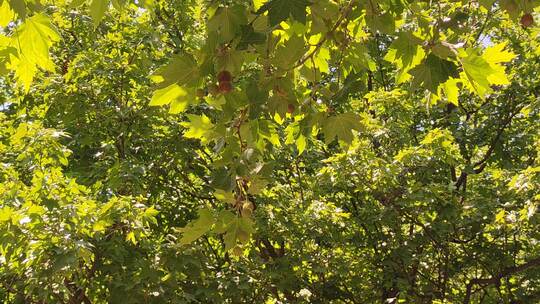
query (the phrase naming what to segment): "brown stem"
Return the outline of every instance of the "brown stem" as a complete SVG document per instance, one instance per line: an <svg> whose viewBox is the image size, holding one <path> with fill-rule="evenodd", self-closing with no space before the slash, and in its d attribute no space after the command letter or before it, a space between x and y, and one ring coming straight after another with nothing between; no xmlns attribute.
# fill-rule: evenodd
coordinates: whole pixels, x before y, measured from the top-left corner
<svg viewBox="0 0 540 304"><path fill-rule="evenodd" d="M465 297L463 303L466 304L470 303L472 292L472 287L475 285L480 285L484 286L493 285L499 285L502 278L509 276L528 269L534 267L540 266L540 257L532 259L525 263L520 265L505 268L499 273L494 275L490 278L477 278L470 280L466 287L466 292Z"/></svg>

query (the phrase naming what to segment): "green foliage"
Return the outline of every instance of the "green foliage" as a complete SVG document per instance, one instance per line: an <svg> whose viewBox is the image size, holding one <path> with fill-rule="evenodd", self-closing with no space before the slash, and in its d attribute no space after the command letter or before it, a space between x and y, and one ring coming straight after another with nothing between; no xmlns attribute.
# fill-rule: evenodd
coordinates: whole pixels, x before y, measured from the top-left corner
<svg viewBox="0 0 540 304"><path fill-rule="evenodd" d="M306 0L294 0L290 1L282 0L270 0L263 5L257 12L259 14L266 12L268 12L268 18L270 26L276 26L281 22L287 20L290 16L296 20L302 23L306 23L306 9L311 3Z"/></svg>
<svg viewBox="0 0 540 304"><path fill-rule="evenodd" d="M326 137L325 142L328 143L332 142L336 137L340 140L342 140L350 144L354 137L353 130L358 130L361 128L360 121L360 117L352 113L346 113L335 116L327 117L323 123L322 130Z"/></svg>
<svg viewBox="0 0 540 304"><path fill-rule="evenodd" d="M189 244L205 234L211 229L214 223L214 219L212 214L210 210L206 209L201 209L198 213L198 219L190 224L184 228L179 229L180 232L182 232L182 237L179 241L179 245L184 245Z"/></svg>
<svg viewBox="0 0 540 304"><path fill-rule="evenodd" d="M539 214L540 190L540 81L540 30L538 24L539 0L441 1L366 1L330 0L134 1L114 0L36 1L0 0L0 301L4 303L537 303L540 298Z"/></svg>
<svg viewBox="0 0 540 304"><path fill-rule="evenodd" d="M451 77L457 77L457 71L456 67L452 62L442 59L435 55L429 54L420 64L409 71L409 72L414 78L412 84L413 86L420 85L433 93L437 93L439 86L447 81ZM465 69L465 63L463 63Z"/></svg>
<svg viewBox="0 0 540 304"><path fill-rule="evenodd" d="M95 26L100 25L99 24L105 15L106 12L109 5L109 0L91 0L89 8L90 12L90 15L92 18L94 25Z"/></svg>

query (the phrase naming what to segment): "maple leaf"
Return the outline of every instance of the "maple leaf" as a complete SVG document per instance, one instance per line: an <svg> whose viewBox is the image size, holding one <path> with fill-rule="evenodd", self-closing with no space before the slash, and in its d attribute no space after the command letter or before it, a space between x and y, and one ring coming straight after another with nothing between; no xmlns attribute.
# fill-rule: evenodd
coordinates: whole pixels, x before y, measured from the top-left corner
<svg viewBox="0 0 540 304"><path fill-rule="evenodd" d="M413 67L419 63L423 56L423 51L421 46L422 40L409 32L402 32L398 34L397 39L393 41L387 54L384 59L391 62L396 62L400 64L402 68Z"/></svg>
<svg viewBox="0 0 540 304"><path fill-rule="evenodd" d="M21 54L28 60L42 68L51 70L52 63L49 54L49 49L53 43L60 40L60 36L47 16L43 14L37 14L25 20L24 22L20 27L14 39L14 44L18 47Z"/></svg>
<svg viewBox="0 0 540 304"><path fill-rule="evenodd" d="M24 86L27 93L31 83L37 71L37 66L46 70L54 70L54 65L49 56L49 49L53 43L60 40L60 36L52 24L50 18L43 14L39 13L27 19L20 26L16 34L12 38L12 46L18 49L18 56L12 56L11 61L18 79Z"/></svg>
<svg viewBox="0 0 540 304"><path fill-rule="evenodd" d="M172 101L187 94L186 91L179 86L175 83L167 87L155 91L149 104L151 106L158 106L168 104Z"/></svg>
<svg viewBox="0 0 540 304"><path fill-rule="evenodd" d="M186 115L190 121L181 123L182 127L183 126L189 129L184 133L184 137L189 138L200 139L202 143L206 143L212 139L215 133L213 132L214 125L209 118L205 115L200 116L191 114Z"/></svg>
<svg viewBox="0 0 540 304"><path fill-rule="evenodd" d="M16 13L15 12L10 6L8 2L9 1L3 1L0 6L0 27L5 27L16 17Z"/></svg>
<svg viewBox="0 0 540 304"><path fill-rule="evenodd" d="M274 59L279 67L285 70L289 68L294 65L296 61L300 60L304 54L307 48L306 49L305 43L303 37L299 36L293 36L284 43L284 44L277 49L275 53L275 59Z"/></svg>
<svg viewBox="0 0 540 304"><path fill-rule="evenodd" d="M473 53L471 53L466 57L461 59L462 67L468 83L479 96L482 96L491 91L490 84L488 77L492 74L496 72L490 65L489 63L480 56Z"/></svg>
<svg viewBox="0 0 540 304"><path fill-rule="evenodd" d="M151 76L151 78L154 82L161 83L161 85L166 86L176 82L179 85L183 85L189 83L194 79L199 76L199 72L196 61L191 55L183 54L179 54L174 56L171 61L166 65L162 67Z"/></svg>
<svg viewBox="0 0 540 304"><path fill-rule="evenodd" d="M504 50L506 43L502 43L493 46L486 49L482 55L479 55L479 50L475 49L470 49L460 52L460 61L463 68L462 78L469 89L477 93L482 99L487 94L492 92L491 85L505 85L510 83L505 72L505 68L501 63L509 62L516 57L512 52Z"/></svg>
<svg viewBox="0 0 540 304"><path fill-rule="evenodd" d="M216 233L221 234L223 233L223 239L225 246L225 250L229 250L236 246L238 242L242 243L246 240L242 238L245 238L254 232L253 222L251 219L243 217L241 218L234 216L231 212L227 211L223 211L218 215L218 219L216 227L213 231Z"/></svg>
<svg viewBox="0 0 540 304"><path fill-rule="evenodd" d="M325 142L328 144L332 142L336 137L341 140L350 144L354 138L352 130L360 130L361 126L360 121L360 117L353 113L344 113L338 115L329 117L324 120L322 124L322 130L325 135Z"/></svg>
<svg viewBox="0 0 540 304"><path fill-rule="evenodd" d="M182 232L182 237L179 242L180 245L186 245L191 243L199 238L205 234L211 229L215 222L212 212L208 208L203 208L198 211L198 218L187 225L186 227L177 229L177 231Z"/></svg>
<svg viewBox="0 0 540 304"><path fill-rule="evenodd" d="M185 111L191 101L195 100L193 89L191 88L185 89L179 86L175 83L174 83L164 88L156 90L153 94L149 106L160 106L170 104L169 113L172 114L177 114Z"/></svg>
<svg viewBox="0 0 540 304"><path fill-rule="evenodd" d="M109 0L93 0L90 5L89 7L90 11L90 15L92 18L92 22L93 20L94 27L97 27L103 18L104 17L109 5Z"/></svg>
<svg viewBox="0 0 540 304"><path fill-rule="evenodd" d="M256 13L261 14L268 11L268 17L270 26L274 26L285 20L290 16L296 20L304 24L306 23L306 9L311 3L306 0L272 0L265 3Z"/></svg>
<svg viewBox="0 0 540 304"><path fill-rule="evenodd" d="M241 26L247 23L246 13L244 8L239 5L228 7L219 7L213 17L209 20L208 25L208 29L211 31L219 31L219 35L218 38L220 42L225 42L230 40L234 38L239 32L240 34Z"/></svg>
<svg viewBox="0 0 540 304"><path fill-rule="evenodd" d="M516 55L510 51L506 50L505 49L507 44L508 43L504 42L490 47L486 49L483 55L484 59L490 63L491 64L496 64L501 63L508 62L512 60L516 57Z"/></svg>
<svg viewBox="0 0 540 304"><path fill-rule="evenodd" d="M430 53L422 62L421 64L411 69L408 73L414 77L412 84L415 85L420 85L434 94L437 94L439 85L446 82L451 77L457 78L458 76L457 68L455 64L449 61L440 58Z"/></svg>
<svg viewBox="0 0 540 304"><path fill-rule="evenodd" d="M238 49L242 50L246 49L250 45L255 45L264 43L266 40L266 35L263 33L255 32L252 25L242 25L241 30L241 37L240 41L238 45Z"/></svg>

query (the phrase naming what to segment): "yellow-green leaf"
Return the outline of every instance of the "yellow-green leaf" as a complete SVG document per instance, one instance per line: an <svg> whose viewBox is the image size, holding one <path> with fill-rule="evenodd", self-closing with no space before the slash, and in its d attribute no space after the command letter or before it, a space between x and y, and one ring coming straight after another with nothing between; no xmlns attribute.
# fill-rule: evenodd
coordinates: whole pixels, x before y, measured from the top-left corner
<svg viewBox="0 0 540 304"><path fill-rule="evenodd" d="M178 54L166 65L162 67L153 75L151 77L152 80L157 83L163 83L163 85L169 85L173 83L177 83L179 85L183 85L188 83L197 78L199 74L198 70L197 63L194 58L190 55L186 54Z"/></svg>
<svg viewBox="0 0 540 304"><path fill-rule="evenodd" d="M186 245L191 243L206 233L211 229L215 222L212 212L208 208L203 208L198 211L198 219L188 224L186 227L178 229L178 231L182 232L182 237L179 242L180 245Z"/></svg>
<svg viewBox="0 0 540 304"><path fill-rule="evenodd" d="M60 40L60 36L52 24L49 18L43 14L39 13L25 20L25 21L19 28L13 38L13 43L18 49L20 54L21 60L26 60L40 67L48 70L52 70L54 66L49 57L49 49L53 43Z"/></svg>
<svg viewBox="0 0 540 304"><path fill-rule="evenodd" d="M183 122L181 125L189 129L184 133L184 137L188 138L192 138L199 139L204 143L208 141L212 138L214 133L213 130L214 126L210 119L204 114L200 116L191 114L188 114L189 122Z"/></svg>
<svg viewBox="0 0 540 304"><path fill-rule="evenodd" d="M109 0L92 0L92 1L89 7L90 11L90 15L92 18L92 22L93 20L94 27L97 27L105 15L106 12L109 5Z"/></svg>
<svg viewBox="0 0 540 304"><path fill-rule="evenodd" d="M15 19L15 13L11 8L8 2L9 1L2 1L2 3L0 6L0 27L6 27L9 23Z"/></svg>
<svg viewBox="0 0 540 304"><path fill-rule="evenodd" d="M505 215L506 215L505 210L503 210L499 211L496 215L495 220L496 223L504 223Z"/></svg>
<svg viewBox="0 0 540 304"><path fill-rule="evenodd" d="M510 51L505 50L507 43L505 42L490 47L486 49L483 55L483 57L488 63L493 64L508 62L512 60L516 57L516 55Z"/></svg>
<svg viewBox="0 0 540 304"><path fill-rule="evenodd" d="M484 97L485 94L491 92L490 83L487 77L495 72L488 62L480 56L476 54L471 50L469 50L466 57L462 58L461 61L465 77L464 78L465 82L469 87L473 91L477 93L480 97Z"/></svg>
<svg viewBox="0 0 540 304"><path fill-rule="evenodd" d="M186 91L175 83L174 83L164 88L155 91L149 104L151 106L159 106L168 104L177 99L188 94Z"/></svg>
<svg viewBox="0 0 540 304"><path fill-rule="evenodd" d="M25 92L28 92L34 77L37 72L37 68L35 64L28 60L22 60L10 54L11 63L11 67L15 72L15 76L19 83L23 85Z"/></svg>
<svg viewBox="0 0 540 304"><path fill-rule="evenodd" d="M457 106L458 106L459 89L457 85L460 81L459 79L453 78L451 77L443 84L442 89L443 89L447 99L449 102Z"/></svg>
<svg viewBox="0 0 540 304"><path fill-rule="evenodd" d="M241 25L242 25L247 23L246 12L244 7L240 5L233 5L235 6L223 7L219 7L214 15L208 22L208 29L211 31L219 31L218 38L219 42L226 42L234 38L240 31Z"/></svg>

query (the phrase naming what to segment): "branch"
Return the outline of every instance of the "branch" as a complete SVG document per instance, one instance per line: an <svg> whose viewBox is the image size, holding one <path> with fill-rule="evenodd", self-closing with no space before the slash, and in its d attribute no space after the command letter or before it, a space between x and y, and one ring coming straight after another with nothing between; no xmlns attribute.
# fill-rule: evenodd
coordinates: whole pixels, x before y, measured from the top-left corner
<svg viewBox="0 0 540 304"><path fill-rule="evenodd" d="M303 188L303 184L301 172L298 165L298 158L295 158L294 164L295 166L296 172L298 176L299 192L303 207L304 205L305 207L305 198Z"/></svg>
<svg viewBox="0 0 540 304"><path fill-rule="evenodd" d="M490 143L488 149L486 153L482 158L482 159L473 164L473 168L474 174L478 174L482 172L485 168L487 166L487 162L493 153L495 149L496 145L499 141L503 133L509 125L514 117L521 111L522 107L516 107L514 112L510 114L502 124L497 133ZM462 172L455 184L457 190L461 187L465 181L467 177L467 172Z"/></svg>
<svg viewBox="0 0 540 304"><path fill-rule="evenodd" d="M478 278L470 280L466 287L466 292L465 297L463 303L466 304L470 303L471 296L472 292L472 287L475 285L481 285L485 286L490 285L496 285L500 284L500 280L503 278L514 274L528 269L533 267L540 266L540 256L520 265L504 268L502 271L495 275L490 278Z"/></svg>
<svg viewBox="0 0 540 304"><path fill-rule="evenodd" d="M301 66L302 65L309 59L321 48L331 35L332 33L336 31L336 30L348 16L355 1L351 0L348 4L344 9L339 18L334 25L319 42L315 45L314 49L303 57L298 63L293 66L292 66L291 70Z"/></svg>
<svg viewBox="0 0 540 304"><path fill-rule="evenodd" d="M68 304L92 304L92 303L85 293L84 289L83 289L67 278L64 279L64 284L71 294Z"/></svg>

